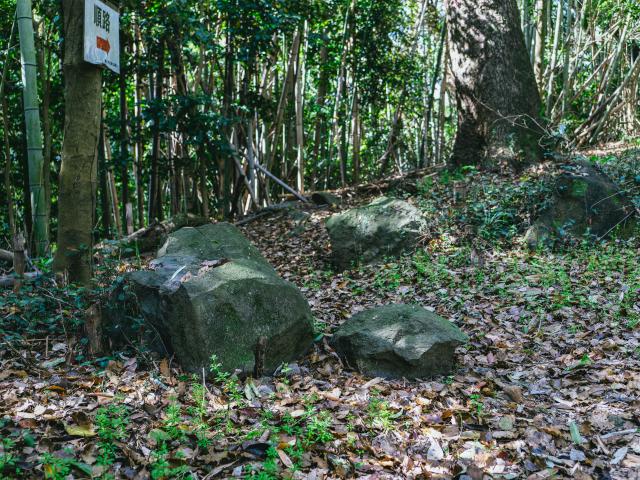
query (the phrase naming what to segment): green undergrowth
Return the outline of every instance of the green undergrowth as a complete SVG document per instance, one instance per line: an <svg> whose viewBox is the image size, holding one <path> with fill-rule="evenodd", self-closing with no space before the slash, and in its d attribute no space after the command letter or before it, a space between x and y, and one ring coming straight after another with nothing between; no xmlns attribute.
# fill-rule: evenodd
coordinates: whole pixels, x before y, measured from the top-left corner
<svg viewBox="0 0 640 480"><path fill-rule="evenodd" d="M588 242L578 243L559 251L541 250L532 253L522 249L495 249L473 253L473 247L467 244L458 245L441 242L410 256L375 267L364 267L355 276L365 276L367 268L373 272L372 290L390 293L404 292L409 303L415 295L434 293L453 310L459 309L460 297L472 298L479 294L495 297L499 304L507 304L520 295L532 316L546 317L565 309L575 308L605 316L614 325L624 329L637 328L640 317L640 264L637 260L638 252L636 242L610 241L594 245ZM353 293L362 288L359 281L351 281Z"/></svg>
<svg viewBox="0 0 640 480"><path fill-rule="evenodd" d="M636 207L640 208L640 148L632 148L621 153L599 156L594 155L588 158L590 161L600 166L621 188L631 200L635 203Z"/></svg>
<svg viewBox="0 0 640 480"><path fill-rule="evenodd" d="M547 193L539 178L523 177L514 184L503 178L485 176L472 170L430 178L419 185L419 206L430 214L432 233L414 254L375 266L361 266L348 272L316 271L302 285L314 293L323 291L339 274L341 284L363 303L381 299L429 302L444 313L468 312L468 306L480 302L491 303L495 317L517 307L519 312L512 322L521 333L535 338L550 321L560 326L562 335L577 336L592 326L588 322L606 322L613 332L623 335L640 327L640 265L637 241L612 240L595 243L577 240L560 244L554 249L526 250L517 239ZM310 455L321 455L342 436L352 458L364 457L365 444L384 434L405 428L408 416L374 388L363 401L363 407L350 411L338 430L334 416L315 393L308 395L296 409L277 408L275 393L261 398L259 408L252 405L257 388L251 379L243 380L223 370L217 358L212 357L207 382L199 376L181 376L185 389L163 405L154 422L141 433L131 423L133 408L118 397L99 407L89 421L95 433L95 465L91 468L82 461L83 451L70 449L39 454L27 463L24 452L38 443L29 428L18 428L0 442L0 478L25 478L25 471L41 473L42 478L115 478L117 464L126 461L128 441L143 442L148 450L148 472L151 479L194 478L184 451L207 451L224 441L243 449L237 454L247 463L241 475L248 479L273 480L303 469ZM115 262L102 267L95 290L55 287L49 279L25 285L19 295L6 291L0 298L0 336L4 347L18 350L27 339L61 336L68 338L79 334L85 310L112 291L120 276ZM482 396L473 392L466 400L479 424L487 412ZM273 382L276 392L290 388L289 368L284 365ZM77 348L72 359L77 365L103 365L112 358L90 362L81 348ZM318 322L317 334L335 327ZM463 185L463 198L453 199L454 191ZM580 364L585 367L592 361L587 351ZM9 419L0 419L0 430L4 428Z"/></svg>
<svg viewBox="0 0 640 480"><path fill-rule="evenodd" d="M480 173L474 167L451 172L446 170L436 177L427 177L418 183L418 204L429 218L436 218L436 227L439 234L444 234L463 224L465 229L461 234L471 237L477 237L489 242L511 242L524 233L535 217L549 205L551 190L547 175L531 173L515 178Z"/></svg>

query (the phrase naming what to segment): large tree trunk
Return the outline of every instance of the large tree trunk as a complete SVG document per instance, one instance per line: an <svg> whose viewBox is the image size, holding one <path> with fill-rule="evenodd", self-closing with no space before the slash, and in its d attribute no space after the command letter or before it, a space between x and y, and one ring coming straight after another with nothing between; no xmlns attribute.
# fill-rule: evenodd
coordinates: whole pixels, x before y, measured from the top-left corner
<svg viewBox="0 0 640 480"><path fill-rule="evenodd" d="M69 281L87 284L92 277L92 233L95 205L97 162L97 152L100 129L102 75L99 67L83 62L83 36L84 0L63 0L64 34L64 59L63 68L65 83L65 114L64 137L62 152L62 164L60 174L58 242L54 267L57 272L67 272Z"/></svg>
<svg viewBox="0 0 640 480"><path fill-rule="evenodd" d="M451 61L455 85L459 119L457 136L451 161L455 165L506 164L517 169L542 159L542 150L540 141L543 135L542 121L540 117L541 102L520 24L520 16L515 0L447 0L447 16Z"/></svg>

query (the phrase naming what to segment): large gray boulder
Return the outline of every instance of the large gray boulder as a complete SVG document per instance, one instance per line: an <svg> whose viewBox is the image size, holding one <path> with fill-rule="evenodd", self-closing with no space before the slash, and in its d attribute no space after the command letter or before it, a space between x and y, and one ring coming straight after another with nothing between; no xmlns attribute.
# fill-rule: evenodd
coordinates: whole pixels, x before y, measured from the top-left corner
<svg viewBox="0 0 640 480"><path fill-rule="evenodd" d="M334 215L327 220L326 225L331 240L332 250L332 261L336 267L343 269L360 262L371 263L382 260L386 257L397 257L415 248L426 226L426 222L418 209L405 201L384 197L380 197L367 206L348 210L339 214Z"/></svg>
<svg viewBox="0 0 640 480"><path fill-rule="evenodd" d="M530 248L536 248L539 244L567 236L582 238L588 235L593 239L605 238L619 227L624 233L625 229L631 230L635 222L635 206L621 189L603 172L594 165L586 161L579 161L564 165L554 180L552 200L549 207L543 212L527 233L525 239Z"/></svg>
<svg viewBox="0 0 640 480"><path fill-rule="evenodd" d="M258 356L264 356L264 372L271 372L284 362L290 362L303 354L313 343L313 330L312 315L307 302L294 285L280 278L276 272L254 247L246 240L236 227L225 223L182 228L171 234L148 270L135 272L129 275L128 283L135 296L142 315L160 334L165 345L186 370L194 372L208 371L211 355L216 354L224 369L231 371L239 369L249 373L254 369L256 348L262 349Z"/></svg>
<svg viewBox="0 0 640 480"><path fill-rule="evenodd" d="M454 366L454 354L457 347L468 341L467 336L451 323L434 313L416 305L393 304L358 313L344 323L333 336L332 345L349 366L369 375L390 378L427 378L451 372Z"/></svg>

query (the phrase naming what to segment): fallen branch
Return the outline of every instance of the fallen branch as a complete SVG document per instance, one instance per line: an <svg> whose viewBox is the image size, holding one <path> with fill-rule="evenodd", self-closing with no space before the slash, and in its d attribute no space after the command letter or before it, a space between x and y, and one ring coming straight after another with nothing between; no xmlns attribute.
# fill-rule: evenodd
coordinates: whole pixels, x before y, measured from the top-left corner
<svg viewBox="0 0 640 480"><path fill-rule="evenodd" d="M26 281L33 281L41 276L41 274L37 272L28 272L23 275L23 279L18 277L14 274L0 276L0 288L10 288L15 286L18 282L23 283Z"/></svg>
<svg viewBox="0 0 640 480"><path fill-rule="evenodd" d="M296 200L291 199L277 204L262 208L255 213L239 220L234 223L235 226L240 226L245 225L265 216L297 207L301 204ZM319 209L323 207L305 204L305 208L310 209L314 208ZM289 198L295 198L294 196Z"/></svg>
<svg viewBox="0 0 640 480"><path fill-rule="evenodd" d="M291 187L274 175L263 166L256 162L254 167L259 170L274 181L284 189L289 192L293 195L299 200L304 203L310 203L308 199Z"/></svg>
<svg viewBox="0 0 640 480"><path fill-rule="evenodd" d="M147 227L138 230L130 235L116 241L116 244L120 247L137 244L137 250L141 253L145 253L158 248L165 242L168 235L174 231L184 227L195 227L203 225L209 222L209 220L199 216L179 214L170 219L160 222L155 222ZM97 248L103 248L109 245L104 243L97 245Z"/></svg>
<svg viewBox="0 0 640 480"><path fill-rule="evenodd" d="M0 249L0 260L6 261L12 263L13 263L14 259L14 256L12 252L6 250Z"/></svg>
<svg viewBox="0 0 640 480"><path fill-rule="evenodd" d="M383 180L379 180L374 182L339 189L327 192L336 194L340 196L344 193L352 192L359 193L381 192L410 183L409 181L414 179L418 180L429 177L433 177L443 170L447 168L446 165L438 165L410 171L402 174L389 177Z"/></svg>

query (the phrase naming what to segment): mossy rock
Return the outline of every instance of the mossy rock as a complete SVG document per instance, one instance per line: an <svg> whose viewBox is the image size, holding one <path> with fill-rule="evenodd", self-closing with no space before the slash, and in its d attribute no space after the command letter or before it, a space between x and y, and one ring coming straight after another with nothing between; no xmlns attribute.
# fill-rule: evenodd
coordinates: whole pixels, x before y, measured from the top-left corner
<svg viewBox="0 0 640 480"><path fill-rule="evenodd" d="M468 341L468 337L453 324L432 312L415 305L393 304L358 313L344 323L332 338L332 345L348 365L368 375L389 378L426 378L449 373L453 370L455 363L455 349Z"/></svg>
<svg viewBox="0 0 640 480"><path fill-rule="evenodd" d="M629 198L607 175L594 165L585 161L578 161L564 166L553 181L553 198L550 207L545 210L527 233L525 239L531 249L542 243L546 243L554 239L569 236L577 238L600 239L606 238L615 231L625 234L634 228L636 220L636 210Z"/></svg>
<svg viewBox="0 0 640 480"><path fill-rule="evenodd" d="M384 197L380 197L368 205L350 210L334 215L327 220L326 227L331 240L332 250L332 261L337 268L343 269L357 263L373 263L381 261L389 257L396 257L415 249L426 227L426 222L421 213L417 208L405 201Z"/></svg>
<svg viewBox="0 0 640 480"><path fill-rule="evenodd" d="M313 319L308 303L295 286L281 278L255 247L247 241L236 227L225 223L203 225L196 228L186 227L171 234L148 270L135 272L128 275L127 281L137 301L142 316L160 335L169 353L174 353L180 364L188 371L201 373L203 368L208 371L211 356L215 354L225 370L232 371L238 369L248 373L254 369L256 347L262 336L266 341L264 371L270 373L283 363L297 359L309 349L313 341Z"/></svg>

